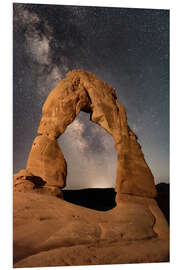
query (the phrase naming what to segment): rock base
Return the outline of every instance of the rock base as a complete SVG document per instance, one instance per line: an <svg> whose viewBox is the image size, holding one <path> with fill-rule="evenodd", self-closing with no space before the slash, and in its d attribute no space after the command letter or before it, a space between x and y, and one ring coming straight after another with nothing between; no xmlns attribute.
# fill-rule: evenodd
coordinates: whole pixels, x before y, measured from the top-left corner
<svg viewBox="0 0 180 270"><path fill-rule="evenodd" d="M41 178L33 175L27 170L21 170L20 172L14 175L14 180L13 187L14 191L23 192L30 192L47 195L55 196L63 199L63 193L61 189L59 187L47 185L45 181Z"/></svg>

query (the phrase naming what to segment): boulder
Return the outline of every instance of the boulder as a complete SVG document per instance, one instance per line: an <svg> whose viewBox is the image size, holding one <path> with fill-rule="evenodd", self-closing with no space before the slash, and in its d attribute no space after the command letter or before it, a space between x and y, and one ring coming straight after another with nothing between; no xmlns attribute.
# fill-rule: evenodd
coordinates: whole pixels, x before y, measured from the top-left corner
<svg viewBox="0 0 180 270"><path fill-rule="evenodd" d="M45 181L41 178L37 176L34 176L30 171L26 170L22 170L13 176L14 180L13 187L14 191L23 192L34 192L40 194L56 196L56 197L63 198L63 193L61 189L59 187L55 186L48 186Z"/></svg>

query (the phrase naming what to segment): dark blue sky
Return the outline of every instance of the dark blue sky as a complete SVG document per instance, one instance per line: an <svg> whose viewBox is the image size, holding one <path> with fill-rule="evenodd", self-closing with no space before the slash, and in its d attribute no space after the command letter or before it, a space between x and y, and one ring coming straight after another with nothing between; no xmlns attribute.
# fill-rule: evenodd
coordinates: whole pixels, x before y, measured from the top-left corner
<svg viewBox="0 0 180 270"><path fill-rule="evenodd" d="M146 159L155 177L156 182L169 181L169 10L115 8L95 7L83 7L52 5L14 4L13 47L13 84L14 106L13 110L14 156L14 172L24 168L32 142L35 137L41 115L41 107L51 89L64 77L67 72L73 69L82 69L93 72L96 76L108 82L116 91L119 101L126 107L129 124L137 135ZM88 115L82 113L71 125L59 140L62 149L69 165L68 178L68 187L94 187L113 186L115 182L116 158L116 151L113 146L113 140L103 129L88 121Z"/></svg>

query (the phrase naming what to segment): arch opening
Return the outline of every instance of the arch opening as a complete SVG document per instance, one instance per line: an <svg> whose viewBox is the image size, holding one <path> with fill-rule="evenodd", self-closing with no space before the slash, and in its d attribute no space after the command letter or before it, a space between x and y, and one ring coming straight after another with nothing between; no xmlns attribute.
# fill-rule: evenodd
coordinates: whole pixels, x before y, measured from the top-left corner
<svg viewBox="0 0 180 270"><path fill-rule="evenodd" d="M66 187L63 189L64 199L70 202L83 206L97 210L101 210L103 211L111 209L115 206L115 183L116 175L117 151L114 147L114 141L112 136L100 126L90 120L90 114L81 111L71 124L67 128L65 132L59 137L58 142L60 145L67 163L67 172Z"/></svg>

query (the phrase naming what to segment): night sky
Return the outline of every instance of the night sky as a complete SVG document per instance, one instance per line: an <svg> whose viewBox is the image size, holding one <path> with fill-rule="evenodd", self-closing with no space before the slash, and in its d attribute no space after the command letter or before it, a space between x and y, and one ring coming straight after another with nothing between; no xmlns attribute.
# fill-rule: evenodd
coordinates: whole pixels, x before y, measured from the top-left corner
<svg viewBox="0 0 180 270"><path fill-rule="evenodd" d="M169 182L169 10L92 7L63 6L59 5L14 4L13 9L13 129L14 173L25 168L28 155L33 141L37 134L37 130L41 116L41 108L48 94L65 75L69 71L73 69L82 69L92 72L101 79L109 83L116 91L118 99L126 108L129 125L137 135L147 162L151 169L156 182ZM115 186L116 164L116 152L112 138L107 132L97 125L89 121L89 115L82 112L67 129L65 133L58 140L68 164L67 188L110 187Z"/></svg>

